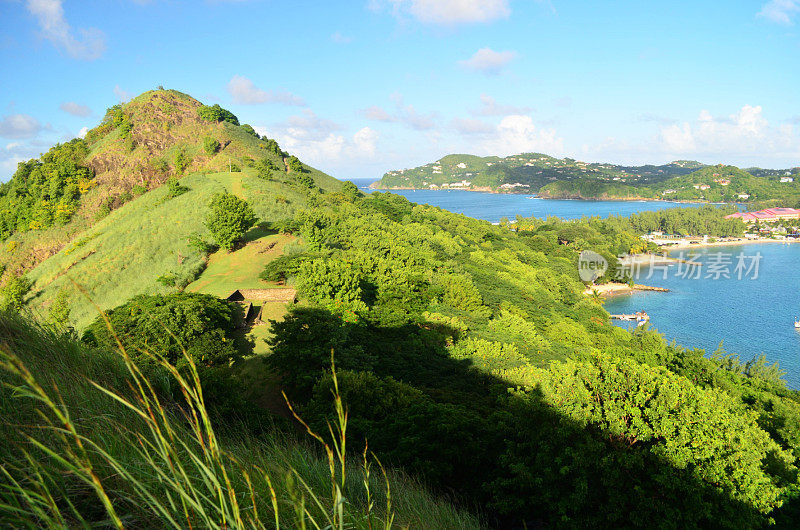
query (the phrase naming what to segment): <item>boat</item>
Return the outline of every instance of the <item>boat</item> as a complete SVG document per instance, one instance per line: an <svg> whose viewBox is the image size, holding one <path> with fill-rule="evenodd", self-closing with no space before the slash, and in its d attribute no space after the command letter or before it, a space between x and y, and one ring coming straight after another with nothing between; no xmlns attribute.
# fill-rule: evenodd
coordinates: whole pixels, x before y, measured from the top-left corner
<svg viewBox="0 0 800 530"><path fill-rule="evenodd" d="M800 320L795 320L794 325L794 326L796 329L800 329Z"/></svg>

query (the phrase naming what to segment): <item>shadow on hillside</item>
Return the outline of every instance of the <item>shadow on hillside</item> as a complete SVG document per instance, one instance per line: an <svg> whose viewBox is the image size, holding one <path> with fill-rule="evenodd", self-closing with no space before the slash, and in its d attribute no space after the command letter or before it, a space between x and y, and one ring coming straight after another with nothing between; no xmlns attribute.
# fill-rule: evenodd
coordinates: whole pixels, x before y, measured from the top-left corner
<svg viewBox="0 0 800 530"><path fill-rule="evenodd" d="M262 221L250 229L245 235L243 239L243 243L248 243L262 238L270 235L274 235L278 233L278 231L270 226L270 223Z"/></svg>
<svg viewBox="0 0 800 530"><path fill-rule="evenodd" d="M282 323L274 323L273 355L266 361L279 370L293 402L302 406L304 416L322 433L331 408L330 383L317 383L323 373L330 370L330 354L334 351L341 392L349 413L348 446L361 450L365 441L384 461L420 475L442 491L455 494L492 515L495 526L506 528L551 526L678 527L750 527L760 525L756 510L696 478L690 469L679 469L656 457L645 444L633 443L578 423L554 410L536 389L520 397L509 393L510 383L475 369L470 362L449 358L444 343L449 330L425 329L416 325L384 327L347 323L324 309L296 308Z"/></svg>

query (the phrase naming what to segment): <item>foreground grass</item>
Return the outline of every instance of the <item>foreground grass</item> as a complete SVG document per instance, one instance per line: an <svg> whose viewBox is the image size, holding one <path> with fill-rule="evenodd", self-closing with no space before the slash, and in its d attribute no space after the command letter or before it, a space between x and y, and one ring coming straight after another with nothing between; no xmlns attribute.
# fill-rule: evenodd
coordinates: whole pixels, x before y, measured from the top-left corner
<svg viewBox="0 0 800 530"><path fill-rule="evenodd" d="M344 458L347 420L344 405L334 397L339 422L331 428L335 444L313 447L279 434L256 438L229 422L218 429L207 411L197 373L192 367L180 373L166 365L143 374L122 351L116 353L90 352L70 338L37 326L16 315L0 315L0 434L5 442L0 445L0 527L62 527L66 526L250 528L379 528L402 527L435 528L479 528L479 520L430 495L419 483L400 473L384 469L366 453L363 459Z"/></svg>

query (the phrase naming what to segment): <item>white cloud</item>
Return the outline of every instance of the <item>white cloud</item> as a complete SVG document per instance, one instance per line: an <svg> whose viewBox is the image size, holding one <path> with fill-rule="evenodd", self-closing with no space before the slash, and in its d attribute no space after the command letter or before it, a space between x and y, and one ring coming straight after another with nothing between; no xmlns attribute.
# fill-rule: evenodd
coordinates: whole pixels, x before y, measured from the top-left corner
<svg viewBox="0 0 800 530"><path fill-rule="evenodd" d="M37 135L43 128L40 122L35 118L29 115L23 114L15 114L4 116L0 123L0 137L15 139L31 138Z"/></svg>
<svg viewBox="0 0 800 530"><path fill-rule="evenodd" d="M763 5L761 10L756 16L784 25L792 25L794 17L800 10L800 2L797 0L771 0Z"/></svg>
<svg viewBox="0 0 800 530"><path fill-rule="evenodd" d="M373 105L361 111L361 114L368 119L376 121L387 122L392 122L397 121L395 117L391 115L385 110L381 107Z"/></svg>
<svg viewBox="0 0 800 530"><path fill-rule="evenodd" d="M378 133L369 127L364 127L353 135L353 144L356 150L363 155L371 157L376 154L376 144L379 137Z"/></svg>
<svg viewBox="0 0 800 530"><path fill-rule="evenodd" d="M341 44L346 44L352 42L352 37L344 35L338 31L331 35L331 40L336 43Z"/></svg>
<svg viewBox="0 0 800 530"><path fill-rule="evenodd" d="M309 109L305 109L301 115L290 116L285 123L277 125L279 129L285 131L290 136L303 139L318 141L331 135L335 131L339 131L342 127L338 124L328 119L321 118Z"/></svg>
<svg viewBox="0 0 800 530"><path fill-rule="evenodd" d="M379 134L369 127L363 127L349 137L338 132L341 128L337 123L316 116L312 111L308 110L301 115L291 117L285 122L277 125L270 131L261 127L254 127L260 134L264 134L277 140L283 149L298 156L302 160L312 165L327 168L345 166L355 167L360 163L376 160L378 148Z"/></svg>
<svg viewBox="0 0 800 530"><path fill-rule="evenodd" d="M91 115L91 109L87 106L79 104L75 102L64 102L58 107L63 111L74 116L83 117L87 117Z"/></svg>
<svg viewBox="0 0 800 530"><path fill-rule="evenodd" d="M511 12L507 0L388 0L395 16L409 15L421 22L428 24L451 26L463 24L485 23L508 17ZM372 7L379 7L383 3L377 0L373 0Z"/></svg>
<svg viewBox="0 0 800 530"><path fill-rule="evenodd" d="M85 137L88 132L89 128L85 126L81 128L78 134L78 137L81 138L85 138Z"/></svg>
<svg viewBox="0 0 800 530"><path fill-rule="evenodd" d="M512 114L526 114L532 110L528 107L519 107L511 105L498 104L495 99L485 94L480 95L481 105L478 109L471 111L472 114L483 116L500 116Z"/></svg>
<svg viewBox="0 0 800 530"><path fill-rule="evenodd" d="M79 29L81 38L77 38L66 20L61 0L27 0L27 9L37 20L42 36L53 44L57 49L65 51L71 58L86 60L94 60L100 57L106 49L105 38L104 34L95 28Z"/></svg>
<svg viewBox="0 0 800 530"><path fill-rule="evenodd" d="M361 114L368 119L376 121L387 122L396 122L401 123L415 130L421 131L435 129L438 117L436 113L432 113L426 114L418 112L412 104L405 105L403 96L399 94L393 94L391 97L395 104L395 112L391 114L379 106L371 106L361 111Z"/></svg>
<svg viewBox="0 0 800 530"><path fill-rule="evenodd" d="M232 97L234 102L240 104L249 104L276 103L295 106L305 106L304 100L300 97L286 91L265 91L259 88L249 79L243 76L238 75L234 75L229 82L227 88Z"/></svg>
<svg viewBox="0 0 800 530"><path fill-rule="evenodd" d="M469 118L453 118L450 123L453 128L458 132L465 135L484 134L489 133L495 130L495 127L491 124L481 120Z"/></svg>
<svg viewBox="0 0 800 530"><path fill-rule="evenodd" d="M488 154L503 156L524 152L541 152L558 155L564 152L563 139L557 136L555 130L537 128L530 116L520 115L510 115L503 118L497 126L495 132L481 144L481 148Z"/></svg>
<svg viewBox="0 0 800 530"><path fill-rule="evenodd" d="M428 114L421 114L417 112L413 105L408 105L400 106L399 111L399 120L415 130L429 130L436 127L436 116L434 113Z"/></svg>
<svg viewBox="0 0 800 530"><path fill-rule="evenodd" d="M114 93L117 97L119 101L124 103L133 98L133 94L123 89L119 85L115 85L114 89Z"/></svg>
<svg viewBox="0 0 800 530"><path fill-rule="evenodd" d="M708 111L702 110L694 122L685 122L662 127L660 131L660 147L664 152L682 157L692 156L707 157L717 157L723 159L773 159L800 156L800 139L792 123L784 123L776 127L771 125L763 115L761 106L744 105L739 111L727 117L714 117Z"/></svg>
<svg viewBox="0 0 800 530"><path fill-rule="evenodd" d="M466 69L480 72L489 75L496 75L511 61L516 57L516 53L512 51L504 51L498 52L488 48L481 48L473 56L466 60L459 61L459 64Z"/></svg>

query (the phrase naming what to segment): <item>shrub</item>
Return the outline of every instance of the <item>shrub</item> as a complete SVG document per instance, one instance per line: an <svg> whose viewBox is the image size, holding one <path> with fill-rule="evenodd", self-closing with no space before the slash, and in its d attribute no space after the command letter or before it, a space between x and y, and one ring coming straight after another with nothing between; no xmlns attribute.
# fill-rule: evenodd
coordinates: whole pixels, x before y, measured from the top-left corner
<svg viewBox="0 0 800 530"><path fill-rule="evenodd" d="M181 149L176 153L174 161L175 161L175 168L178 173L183 173L188 167L192 163L192 158L187 154L185 150Z"/></svg>
<svg viewBox="0 0 800 530"><path fill-rule="evenodd" d="M204 140L204 150L207 155L211 156L218 152L221 146L219 142L215 139L207 136Z"/></svg>
<svg viewBox="0 0 800 530"><path fill-rule="evenodd" d="M214 196L210 204L210 211L207 216L205 224L220 247L230 251L233 247L255 223L257 219L252 209L248 203L232 194L222 193Z"/></svg>
<svg viewBox="0 0 800 530"><path fill-rule="evenodd" d="M189 188L183 185L174 177L170 178L166 182L168 191L167 194L167 198L173 198L181 195L189 191Z"/></svg>
<svg viewBox="0 0 800 530"><path fill-rule="evenodd" d="M25 296L30 290L32 286L31 282L24 276L18 276L14 275L9 278L0 290L0 310L7 310L20 311L24 305L24 300Z"/></svg>
<svg viewBox="0 0 800 530"><path fill-rule="evenodd" d="M217 250L218 246L213 244L206 241L198 234L194 234L188 238L188 243L189 247L205 255L207 255Z"/></svg>
<svg viewBox="0 0 800 530"><path fill-rule="evenodd" d="M296 156L291 156L288 160L287 164L290 171L297 173L302 173L304 170L303 164L300 161Z"/></svg>
<svg viewBox="0 0 800 530"><path fill-rule="evenodd" d="M276 155L283 156L283 152L280 147L276 140L263 138L265 147L267 151L272 153Z"/></svg>
<svg viewBox="0 0 800 530"><path fill-rule="evenodd" d="M66 289L60 289L50 306L48 317L49 322L58 328L66 328L70 314L70 303L69 305L70 294Z"/></svg>
<svg viewBox="0 0 800 530"><path fill-rule="evenodd" d="M169 171L169 165L167 161L163 158L154 158L149 161L150 166L155 170L162 173L165 173Z"/></svg>
<svg viewBox="0 0 800 530"><path fill-rule="evenodd" d="M315 187L315 182L310 175L304 173L300 173L297 179L298 184L305 188L312 189Z"/></svg>
<svg viewBox="0 0 800 530"><path fill-rule="evenodd" d="M131 193L134 197L138 197L142 195L147 192L147 188L143 185L137 184L138 185L134 185L131 189Z"/></svg>
<svg viewBox="0 0 800 530"><path fill-rule="evenodd" d="M234 335L235 329L233 305L210 295L193 293L174 293L161 296L137 296L125 304L106 313L116 336L129 353L141 362L147 357L141 351L161 353L168 362L176 364L185 350L194 362L204 366L225 366L239 357ZM116 338L109 332L106 322L101 316L86 329L82 339L85 343L111 351L116 349Z"/></svg>
<svg viewBox="0 0 800 530"><path fill-rule="evenodd" d="M250 124L243 124L241 127L243 131L255 137L260 139L259 135Z"/></svg>
<svg viewBox="0 0 800 530"><path fill-rule="evenodd" d="M208 121L217 122L227 122L238 126L239 124L238 118L231 112L223 108L218 104L210 106L202 106L198 109L198 113L201 118Z"/></svg>

